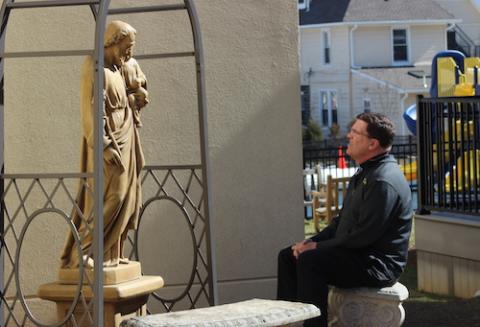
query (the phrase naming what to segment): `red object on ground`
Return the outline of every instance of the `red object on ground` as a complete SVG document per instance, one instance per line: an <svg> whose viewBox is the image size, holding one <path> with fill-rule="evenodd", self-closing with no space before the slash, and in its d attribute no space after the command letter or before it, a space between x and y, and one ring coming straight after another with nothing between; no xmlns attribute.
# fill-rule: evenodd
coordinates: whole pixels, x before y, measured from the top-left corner
<svg viewBox="0 0 480 327"><path fill-rule="evenodd" d="M338 148L338 160L337 167L342 169L347 168L347 166L346 161L344 156L342 147L340 145Z"/></svg>

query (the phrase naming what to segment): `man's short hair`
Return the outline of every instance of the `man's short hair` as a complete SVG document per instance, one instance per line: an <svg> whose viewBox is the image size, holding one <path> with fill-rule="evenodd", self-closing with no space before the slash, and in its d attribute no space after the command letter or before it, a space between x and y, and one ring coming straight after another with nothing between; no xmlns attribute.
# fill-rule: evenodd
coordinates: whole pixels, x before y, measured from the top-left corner
<svg viewBox="0 0 480 327"><path fill-rule="evenodd" d="M104 38L104 47L106 48L119 43L126 37L129 36L133 39L136 34L136 30L130 25L122 21L116 20L109 23L105 31Z"/></svg>
<svg viewBox="0 0 480 327"><path fill-rule="evenodd" d="M355 118L363 121L367 123L367 132L370 137L378 140L382 148L386 149L390 147L393 143L394 138L395 134L395 127L392 121L384 114L378 113L368 112L370 113L362 113L356 116Z"/></svg>

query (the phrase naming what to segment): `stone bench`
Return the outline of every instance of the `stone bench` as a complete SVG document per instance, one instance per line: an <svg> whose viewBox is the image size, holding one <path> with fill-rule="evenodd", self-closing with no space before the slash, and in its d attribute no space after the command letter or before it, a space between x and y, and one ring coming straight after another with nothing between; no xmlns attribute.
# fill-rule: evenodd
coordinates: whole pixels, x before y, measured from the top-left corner
<svg viewBox="0 0 480 327"><path fill-rule="evenodd" d="M126 320L121 323L121 327L232 327L246 327L295 326L300 325L304 320L319 316L320 312L318 308L313 305L296 302L279 301L271 300L255 299L251 300L205 308L151 315L143 317L137 317Z"/></svg>
<svg viewBox="0 0 480 327"><path fill-rule="evenodd" d="M375 327L380 326L384 327L389 326L401 326L405 318L405 313L402 302L408 298L408 291L405 286L398 282L391 287L380 288L362 288L344 289L333 287L330 289L328 301L329 313L329 327L354 326L362 326Z"/></svg>

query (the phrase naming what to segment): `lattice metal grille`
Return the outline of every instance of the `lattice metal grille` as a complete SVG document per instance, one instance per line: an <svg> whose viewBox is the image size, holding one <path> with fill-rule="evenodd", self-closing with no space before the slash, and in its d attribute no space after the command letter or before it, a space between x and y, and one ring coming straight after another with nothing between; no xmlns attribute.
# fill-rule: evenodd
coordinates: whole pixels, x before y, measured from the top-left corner
<svg viewBox="0 0 480 327"><path fill-rule="evenodd" d="M204 76L204 64L200 28L193 0L182 0L183 4L145 7L108 9L110 0L55 0L16 2L12 0L3 0L0 15L2 21L0 25L0 78L0 125L3 127L3 58L21 58L69 56L86 55L86 50L4 53L5 33L10 12L15 9L88 5L96 21L94 57L98 65L95 75L94 104L95 112L101 113L103 77L101 68L103 64L103 34L107 15L178 10L186 10L189 16L195 52L188 52L144 55L144 58L155 59L194 56L196 68L196 88L198 104L199 136L201 152L201 165L166 167L147 167L142 178L144 190L144 207L140 221L149 205L155 201L167 201L176 205L186 218L192 241L193 261L190 278L180 284L185 290L177 297L167 297L160 293L154 295L168 312L185 299L191 308L201 305L214 305L216 301L216 282L214 257L210 239L208 174L209 169L207 123ZM79 190L84 190L97 201L94 210L99 225L103 226L102 207L102 129L102 117L98 113L95 118L96 125L94 134L96 157L94 174L3 175L0 181L2 190L2 202L0 262L0 305L0 323L9 326L24 326L30 319L37 326L59 326L65 323L75 326L102 325L102 315L94 314L103 312L102 273L101 265L95 265L95 285L80 266L81 281L78 287L78 298L65 318L49 325L36 319L23 295L20 275L22 242L30 227L46 215L60 216L73 233L77 244L88 237L94 238L93 252L78 254L87 257L94 255L99 262L102 255L102 240L101 229L92 230L87 228L79 233L72 219L76 214L84 221L91 221L94 217L84 217L74 199ZM131 258L139 258L138 243L141 236L138 232L130 240L132 248ZM3 153L0 153L0 163L3 169ZM73 315L74 307L83 313ZM96 182L94 190L91 182L94 178ZM2 128L0 136L4 140ZM54 253L56 259L60 253Z"/></svg>
<svg viewBox="0 0 480 327"><path fill-rule="evenodd" d="M23 288L32 286L22 283L21 266L25 263L22 259L22 246L27 233L32 226L33 222L37 220L51 219L54 215L60 216L68 227L67 229L73 232L77 250L79 255L89 257L93 255L91 251L83 253L79 243L84 239L91 236L92 230L87 228L80 236L72 221L73 214L78 214L82 220L92 220L92 217L84 217L75 200L75 196L79 190L83 190L93 198L92 190L90 185L91 181L89 174L70 174L66 175L6 175L2 177L4 188L2 199L4 231L1 237L1 252L4 256L5 265L4 276L4 293L2 299L1 308L4 312L5 326L24 326L28 319L38 325L59 326L68 321L73 326L93 325L93 282L81 266L79 270L79 275L80 282L77 286L75 299L66 316L54 323L47 323L33 313L24 294ZM65 238L65 231L58 233L54 230L51 235L60 234L59 238ZM51 255L58 258L61 254L51 248ZM58 271L59 266L45 267L54 272ZM79 315L72 315L74 310L83 313ZM48 226L53 229L58 228L57 224ZM28 257L26 263L36 258ZM29 273L36 273L30 269ZM37 268L41 271L41 267L32 267Z"/></svg>
<svg viewBox="0 0 480 327"><path fill-rule="evenodd" d="M205 188L202 179L202 167L197 165L189 166L166 167L162 166L149 166L145 168L142 177L142 186L144 203L139 223L140 227L145 219L152 219L145 214L147 208L157 201L173 204L182 214L176 218L186 218L188 231L191 237L191 244L193 251L193 262L188 279L174 285L184 289L179 295L167 297L161 290L153 294L154 298L160 302L166 311L171 311L179 302L183 301L182 305L191 308L197 307L199 303L206 304L212 303L211 267L209 263L209 246L207 234L207 220L205 208ZM141 227L129 238L131 246L130 258L141 261L142 257L139 248L139 242L142 237ZM165 219L169 212L156 212L156 219ZM167 277L165 287L172 286ZM180 231L169 231L178 233ZM161 271L157 272L162 275Z"/></svg>

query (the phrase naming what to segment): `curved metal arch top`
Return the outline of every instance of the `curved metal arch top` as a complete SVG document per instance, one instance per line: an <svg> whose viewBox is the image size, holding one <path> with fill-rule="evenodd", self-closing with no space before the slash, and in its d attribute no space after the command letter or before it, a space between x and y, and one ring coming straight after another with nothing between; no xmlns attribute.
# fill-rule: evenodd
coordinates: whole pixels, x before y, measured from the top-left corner
<svg viewBox="0 0 480 327"><path fill-rule="evenodd" d="M201 169L203 208L205 224L207 267L208 275L203 284L208 284L208 289L204 289L209 305L217 305L217 293L215 261L210 215L211 209L209 180L210 168L208 152L208 135L204 61L200 26L195 6L193 0L183 0L180 4L135 7L110 9L110 0L53 0L18 2L14 0L4 0L0 9L0 118L0 134L1 140L0 147L0 160L1 168L0 189L2 193L2 211L0 219L0 232L3 232L5 226L4 215L4 180L6 179L4 163L4 58L30 58L64 56L80 56L91 54L94 61L94 107L95 117L94 121L95 129L94 138L95 142L94 153L94 213L95 217L94 242L94 262L100 262L103 258L103 228L96 228L103 225L103 159L103 123L102 119L103 103L104 34L107 19L110 15L127 14L137 14L152 12L186 10L188 14L194 43L194 52L185 52L141 55L136 58L143 59L155 59L191 56L195 58L195 65L201 158L201 164L187 166ZM89 6L95 21L95 45L93 50L18 52L5 53L5 36L11 11L15 10L66 6ZM94 288L95 299L93 308L94 314L94 326L103 326L103 265L95 265L94 270L95 283ZM3 256L5 244L2 236L0 252L1 261L0 278L1 303L6 303L4 296ZM167 169L169 173L179 167L183 170L187 167L173 166L158 168ZM43 174L27 174L37 180ZM3 321L3 310L0 310L0 325ZM51 173L43 178L53 178ZM197 252L201 250L197 246Z"/></svg>

